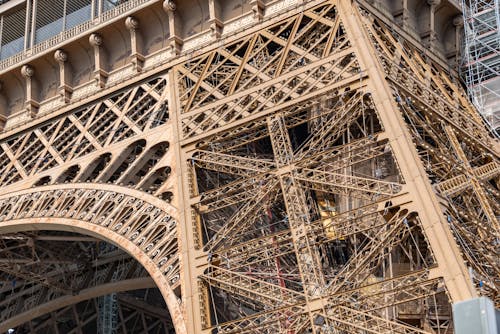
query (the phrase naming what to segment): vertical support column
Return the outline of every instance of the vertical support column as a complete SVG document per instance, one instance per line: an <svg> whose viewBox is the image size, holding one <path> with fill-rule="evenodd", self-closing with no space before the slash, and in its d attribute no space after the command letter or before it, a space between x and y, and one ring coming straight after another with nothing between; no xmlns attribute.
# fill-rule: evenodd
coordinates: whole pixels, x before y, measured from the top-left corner
<svg viewBox="0 0 500 334"><path fill-rule="evenodd" d="M71 83L72 79L71 71L69 63L67 62L68 58L67 54L64 50L60 49L54 53L54 59L58 62L59 66L59 93L64 103L70 103L71 95L73 91Z"/></svg>
<svg viewBox="0 0 500 334"><path fill-rule="evenodd" d="M130 58L134 68L137 72L141 72L144 64L145 57L143 56L143 52L142 48L143 46L143 42L142 35L139 30L139 21L135 17L129 16L125 22L126 27L129 31L131 40L131 53Z"/></svg>
<svg viewBox="0 0 500 334"><path fill-rule="evenodd" d="M429 29L427 33L428 42L428 46L432 51L435 47L435 44L437 36L437 34L435 28L435 13L437 8L440 4L442 0L428 0L427 2L429 6Z"/></svg>
<svg viewBox="0 0 500 334"><path fill-rule="evenodd" d="M450 295L454 302L472 298L476 296L476 292L472 284L466 267L443 214L436 196L431 186L405 123L396 105L381 66L376 61L376 52L366 32L362 29L363 23L356 7L348 0L339 0L339 12L347 34L355 50L362 69L369 75L368 87L371 92L375 106L381 121L386 131L383 136L388 138L406 184L405 189L415 201L408 206L412 210L418 212L422 227L434 254L439 266L433 275L443 277Z"/></svg>
<svg viewBox="0 0 500 334"><path fill-rule="evenodd" d="M97 0L92 0L91 3L91 20L94 21L96 17Z"/></svg>
<svg viewBox="0 0 500 334"><path fill-rule="evenodd" d="M6 123L7 117L5 115L1 114L0 115L0 131L3 131L4 128Z"/></svg>
<svg viewBox="0 0 500 334"><path fill-rule="evenodd" d="M38 6L38 0L33 0L32 8L31 13L31 34L29 35L30 39L29 43L29 47L35 45L36 37L36 21ZM28 36L25 37L28 38Z"/></svg>
<svg viewBox="0 0 500 334"><path fill-rule="evenodd" d="M250 5L252 6L252 10L254 15L254 19L255 19L258 21L262 21L263 17L264 17L265 5L263 1L264 0L251 0Z"/></svg>
<svg viewBox="0 0 500 334"><path fill-rule="evenodd" d="M7 119L8 112L6 100L5 99L3 91L2 93L3 84L4 83L0 82L0 131L4 131L2 130L4 129Z"/></svg>
<svg viewBox="0 0 500 334"><path fill-rule="evenodd" d="M25 106L26 110L33 119L36 115L39 107L39 103L37 99L37 85L36 80L34 76L35 72L34 68L30 65L24 65L21 69L21 75L25 78L26 90L26 95Z"/></svg>
<svg viewBox="0 0 500 334"><path fill-rule="evenodd" d="M460 49L461 41L463 37L463 28L464 24L463 17L462 15L458 15L453 18L453 24L455 28L455 57L455 62L457 65L461 64L461 59L458 58L462 55L460 55Z"/></svg>
<svg viewBox="0 0 500 334"><path fill-rule="evenodd" d="M306 197L304 192L299 186L293 175L295 167L293 164L294 156L292 147L286 126L282 114L277 114L267 118L267 123L276 163L279 170L278 174L288 217L289 224L292 235L294 247L297 258L298 267L307 302L321 297L325 283L321 267L321 262L316 250L312 246L310 242L308 233L310 221L309 210ZM311 324L314 320L309 312Z"/></svg>
<svg viewBox="0 0 500 334"><path fill-rule="evenodd" d="M408 27L409 14L408 5L408 0L402 0L401 3L401 9L396 10L393 14L394 17L399 24L400 24L403 29L407 29Z"/></svg>
<svg viewBox="0 0 500 334"><path fill-rule="evenodd" d="M106 70L106 62L105 51L102 45L103 44L103 40L101 35L97 33L94 33L89 36L89 42L94 50L94 57L95 61L94 76L97 86L104 88L107 80L108 74Z"/></svg>
<svg viewBox="0 0 500 334"><path fill-rule="evenodd" d="M201 295L198 288L198 279L199 273L196 264L197 254L201 253L196 244L196 241L193 233L195 221L192 219L190 203L190 171L186 163L187 158L185 153L186 149L181 146L181 129L179 101L179 93L175 71L171 70L168 76L169 94L169 109L172 110L171 114L171 118L173 125L173 148L177 164L172 166L174 174L177 180L178 188L178 194L175 205L178 207L179 217L178 231L181 284L182 305L187 333L202 333L202 314L200 304Z"/></svg>
<svg viewBox="0 0 500 334"><path fill-rule="evenodd" d="M209 22L212 36L217 39L221 36L222 31L223 27L223 23L221 19L222 15L221 4L220 6L219 0L208 0L209 2L210 21Z"/></svg>
<svg viewBox="0 0 500 334"><path fill-rule="evenodd" d="M97 5L96 11L98 20L100 20L101 14L102 16L103 8L103 1L105 0L96 0L96 7Z"/></svg>
<svg viewBox="0 0 500 334"><path fill-rule="evenodd" d="M181 51L183 43L181 36L182 28L180 18L175 15L176 6L173 0L165 0L163 3L163 7L168 16L170 36L168 40L171 49L172 55L178 55Z"/></svg>
<svg viewBox="0 0 500 334"><path fill-rule="evenodd" d="M24 51L30 47L31 46L30 42L31 42L30 36L31 22L32 2L33 1L27 1L26 3L26 7L25 28L25 32L24 37L25 35L24 42ZM2 23L2 29L3 27L3 22ZM3 21L3 17L2 16L2 21Z"/></svg>

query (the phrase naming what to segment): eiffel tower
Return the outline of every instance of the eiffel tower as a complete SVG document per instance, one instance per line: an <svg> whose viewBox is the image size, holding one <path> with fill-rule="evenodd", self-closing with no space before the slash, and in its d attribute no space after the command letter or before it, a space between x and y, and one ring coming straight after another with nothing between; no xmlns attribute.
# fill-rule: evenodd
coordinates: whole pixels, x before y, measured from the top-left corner
<svg viewBox="0 0 500 334"><path fill-rule="evenodd" d="M245 0L161 1L43 0L22 2L13 0L1 4L0 101L0 333L326 333L453 333L452 303L485 295L500 306L499 219L499 143L468 99L456 74L462 25L460 8L451 1Z"/></svg>

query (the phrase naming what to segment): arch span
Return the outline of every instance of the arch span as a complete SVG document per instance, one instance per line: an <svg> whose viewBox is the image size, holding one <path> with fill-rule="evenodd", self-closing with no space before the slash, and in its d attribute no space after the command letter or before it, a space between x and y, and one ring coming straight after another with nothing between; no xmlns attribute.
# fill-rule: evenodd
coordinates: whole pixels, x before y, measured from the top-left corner
<svg viewBox="0 0 500 334"><path fill-rule="evenodd" d="M14 328L33 319L65 307L71 305L76 304L82 301L106 295L115 292L120 292L138 289L142 289L156 287L154 281L149 277L142 277L116 282L111 282L83 290L78 295L68 295L58 298L46 303L39 305L34 308L16 315L8 319L0 324L0 333L6 333L9 328Z"/></svg>
<svg viewBox="0 0 500 334"><path fill-rule="evenodd" d="M176 221L174 217L175 209L168 204L155 197L133 189L107 184L65 184L39 187L11 193L0 196L0 234L34 230L58 230L74 232L93 236L111 243L124 250L137 260L145 268L160 290L165 300L177 333L186 333L186 329L180 301L171 287L179 280L179 264Z"/></svg>

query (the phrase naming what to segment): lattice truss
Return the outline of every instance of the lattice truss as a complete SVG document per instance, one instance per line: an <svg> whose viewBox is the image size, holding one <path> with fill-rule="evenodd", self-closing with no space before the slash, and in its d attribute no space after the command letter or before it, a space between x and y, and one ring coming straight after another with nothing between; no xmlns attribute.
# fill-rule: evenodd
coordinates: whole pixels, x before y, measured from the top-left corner
<svg viewBox="0 0 500 334"><path fill-rule="evenodd" d="M375 103L366 69L361 67L338 9L332 2L306 11L177 66L175 76L179 84L180 118L187 168L190 174L191 213L196 247L206 258L207 264L198 280L203 327L212 333L401 333L451 333L449 301L444 280L430 274L439 264L423 230L419 212L411 210L416 194L409 196L388 134L380 117L381 107ZM443 70L362 10L357 16L393 94L392 107L403 118L434 189L480 293L498 299L498 219L498 156L485 126L460 89Z"/></svg>
<svg viewBox="0 0 500 334"><path fill-rule="evenodd" d="M126 166L119 168L114 175L99 175L100 171L111 159L110 153L103 152L104 147L110 152L120 143L127 142L128 138L138 137L166 123L168 119L168 103L166 102L167 82L165 78L160 77L132 88L52 121L33 130L3 141L0 145L0 184L4 186L40 175L45 171L73 162L75 165L68 167L65 172L50 181L60 183L73 181L82 168L80 162L88 159L90 154L98 151L102 153L100 159L93 163L101 166L100 170L90 170L85 177L79 176L78 181L115 182L125 184L131 184L145 190L149 190L147 186L143 186L135 177L119 179L120 175L125 175ZM138 142L130 145L127 159L122 159L130 164L140 155L161 157L168 147L168 143L163 144L166 148L143 152L146 143ZM44 180L40 183L51 183ZM87 159L78 159L85 156Z"/></svg>
<svg viewBox="0 0 500 334"><path fill-rule="evenodd" d="M65 296L76 294L83 290L98 286L109 282L112 275L116 281L145 277L147 274L143 267L119 249L108 252L99 252L96 246L97 239L60 232L56 234L29 233L3 234L1 240L2 248L0 270L2 274L2 285L0 289L0 293L3 297L0 307L0 319L4 321L20 313L27 312L38 306Z"/></svg>
<svg viewBox="0 0 500 334"><path fill-rule="evenodd" d="M0 200L0 224L18 220L72 219L97 225L132 242L151 260L176 294L180 295L176 211L171 204L174 188L171 178L172 153L170 147L172 136L167 98L169 93L166 76L158 76L95 103L56 117L27 131L0 141L0 183L4 190ZM0 275L2 299L0 306L0 323L18 315L29 313L31 309L113 281L124 281L148 275L144 268L123 251L117 250L113 256L100 259L97 251L99 239L81 242L66 234L56 235L52 232L0 234Z"/></svg>
<svg viewBox="0 0 500 334"><path fill-rule="evenodd" d="M156 290L149 289L125 293L121 293L116 296L118 309L117 316L117 332L125 334L157 334L174 333L173 328L170 322L170 317L163 301ZM68 306L47 314L18 328L16 332L27 333L39 333L48 334L60 332L69 334L90 333L95 332L96 324L98 322L99 310L98 300L92 299Z"/></svg>
<svg viewBox="0 0 500 334"><path fill-rule="evenodd" d="M473 280L481 288L481 292L500 302L498 292L500 269L498 242L500 229L498 219L500 207L498 187L500 168L497 153L480 117L464 97L464 92L451 82L444 72L436 66L426 63L416 50L405 43L398 42L382 27L372 23L369 29L400 110L406 122L428 175L430 181L441 196L446 199L446 216L458 243L461 247L468 265L473 269ZM403 54L397 54L401 48L408 50Z"/></svg>
<svg viewBox="0 0 500 334"><path fill-rule="evenodd" d="M451 333L450 286L443 273L442 248L449 247L444 236L436 236L433 229L440 219L453 234L464 259L454 253L469 269L478 292L494 299L498 306L499 164L495 143L462 91L442 68L420 54L418 50L354 5L343 10L333 2L327 2L271 24L172 67L167 73L136 84L91 104L69 111L0 141L0 228L12 221L74 219L101 229L136 246L151 261L177 299L166 304L184 309L183 315L201 314L201 328L208 333ZM85 278L87 271L72 254L90 253L95 241L73 243L71 263L42 242L39 235L17 231L3 238L0 268L2 282L17 281L16 286L4 284L0 289L5 302L0 302L2 322L37 305L50 303L89 287L111 282L110 265L92 265L95 278ZM93 299L31 321L42 333L45 320L70 313L77 333L92 315L79 311L83 304L95 310L97 301ZM128 257L111 261L116 266L126 262L119 281L143 276ZM407 149L418 153L418 159L409 161L399 146L405 136L409 139ZM438 221L431 221L422 202L437 203ZM430 190L430 199L423 198L411 185L422 181ZM373 67L368 66L361 48L372 50ZM394 134L391 119L401 119L401 134ZM186 213L183 229L177 227L179 211ZM142 315L142 329L155 321ZM177 136L168 113L175 113ZM188 286L193 296L183 299ZM184 272L202 273L189 278ZM175 155L182 158L175 169ZM186 227L194 227L179 239ZM182 174L173 179L172 169ZM189 248L180 250L179 241ZM122 325L128 316L120 315Z"/></svg>

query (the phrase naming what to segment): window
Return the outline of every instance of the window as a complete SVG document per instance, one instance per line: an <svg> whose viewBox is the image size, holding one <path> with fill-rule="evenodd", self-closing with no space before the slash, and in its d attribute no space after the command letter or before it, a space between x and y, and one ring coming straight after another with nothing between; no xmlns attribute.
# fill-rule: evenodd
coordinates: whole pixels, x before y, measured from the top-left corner
<svg viewBox="0 0 500 334"><path fill-rule="evenodd" d="M24 49L25 37L24 38L25 32L26 10L27 9L23 8L19 10L2 16L1 19L2 26L0 56L1 60L7 58L20 52Z"/></svg>

